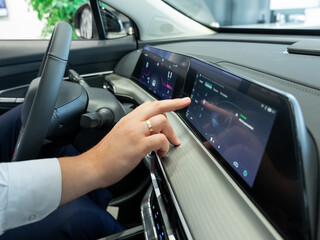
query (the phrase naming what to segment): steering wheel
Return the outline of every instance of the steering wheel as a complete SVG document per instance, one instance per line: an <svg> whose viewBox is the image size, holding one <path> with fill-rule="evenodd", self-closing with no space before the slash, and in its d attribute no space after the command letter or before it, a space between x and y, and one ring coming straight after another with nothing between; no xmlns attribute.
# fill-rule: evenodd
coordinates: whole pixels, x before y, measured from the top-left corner
<svg viewBox="0 0 320 240"><path fill-rule="evenodd" d="M59 94L60 87L63 79L70 49L72 38L72 28L67 22L58 22L55 27L52 35L41 67L39 73L42 75L32 81L27 92L21 116L22 121L22 125L16 145L14 155L12 161L35 159L38 155L47 133ZM37 87L36 94L30 94L31 89Z"/></svg>

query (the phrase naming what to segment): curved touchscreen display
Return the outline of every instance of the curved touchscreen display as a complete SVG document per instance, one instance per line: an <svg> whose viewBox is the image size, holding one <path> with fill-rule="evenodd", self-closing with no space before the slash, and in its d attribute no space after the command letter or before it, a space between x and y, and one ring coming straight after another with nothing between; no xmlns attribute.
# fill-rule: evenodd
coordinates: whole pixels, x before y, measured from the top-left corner
<svg viewBox="0 0 320 240"><path fill-rule="evenodd" d="M241 88L241 83L240 79L217 68L212 67L209 69L204 63L193 61L192 66L195 71L195 79L191 97L192 101L186 112L186 117L194 126L214 149L223 157L250 187L252 187L262 159L277 113L277 109L246 95L223 83L222 79L227 79L232 84Z"/></svg>
<svg viewBox="0 0 320 240"><path fill-rule="evenodd" d="M304 174L301 165L301 157L297 137L298 128L304 128L304 123L297 125L296 113L293 107L298 108L297 102L292 96L264 86L231 73L218 67L197 59L191 58L183 96L190 96L191 102L187 109L180 110L179 114L190 128L218 162L239 185L285 237L291 239L301 239L309 234L310 226L308 217L307 202L305 202Z"/></svg>

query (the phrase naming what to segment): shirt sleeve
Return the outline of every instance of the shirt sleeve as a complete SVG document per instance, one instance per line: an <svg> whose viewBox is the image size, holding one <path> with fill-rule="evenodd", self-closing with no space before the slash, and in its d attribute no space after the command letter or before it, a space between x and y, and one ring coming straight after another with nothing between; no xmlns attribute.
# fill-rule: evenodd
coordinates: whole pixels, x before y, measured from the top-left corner
<svg viewBox="0 0 320 240"><path fill-rule="evenodd" d="M51 159L46 159L6 163L0 163L0 235L5 231L10 229L41 220L55 210L59 205L61 197L62 186L61 169L58 159L55 158Z"/></svg>

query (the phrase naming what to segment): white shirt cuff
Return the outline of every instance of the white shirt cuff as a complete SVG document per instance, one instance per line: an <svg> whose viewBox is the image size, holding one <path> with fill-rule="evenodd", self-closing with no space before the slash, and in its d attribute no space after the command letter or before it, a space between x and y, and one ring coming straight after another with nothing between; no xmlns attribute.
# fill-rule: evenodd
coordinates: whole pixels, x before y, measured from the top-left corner
<svg viewBox="0 0 320 240"><path fill-rule="evenodd" d="M48 215L58 207L61 199L62 184L61 169L58 159L54 158L55 159L45 159L19 162L15 162L8 164L8 202L5 223L5 228L6 230L41 220Z"/></svg>

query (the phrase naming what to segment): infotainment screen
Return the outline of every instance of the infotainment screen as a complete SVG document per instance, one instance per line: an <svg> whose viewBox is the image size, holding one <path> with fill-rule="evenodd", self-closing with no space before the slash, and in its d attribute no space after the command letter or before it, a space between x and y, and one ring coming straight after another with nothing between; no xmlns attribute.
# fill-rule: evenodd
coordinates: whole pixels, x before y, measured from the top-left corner
<svg viewBox="0 0 320 240"><path fill-rule="evenodd" d="M140 58L138 62L134 71L133 76L139 83L141 85L150 92L162 99L170 99L179 95L181 92L189 65L189 58L185 56L163 50L149 46L146 46L142 51Z"/></svg>
<svg viewBox="0 0 320 240"><path fill-rule="evenodd" d="M301 144L305 144L306 140L306 130L300 108L296 100L290 95L262 85L253 80L249 80L229 72L219 67L191 57L185 86L182 95L191 97L191 103L186 109L182 109L178 113L193 132L212 155L215 160L221 165L250 198L286 238L293 239L310 238L310 217L313 211L307 209L316 204L307 202L303 165L302 150Z"/></svg>
<svg viewBox="0 0 320 240"><path fill-rule="evenodd" d="M228 79L240 87L240 79L227 73L214 68L209 71L204 63L198 62L193 64L196 74L191 96L192 101L186 112L186 116L194 126L206 139L209 144L225 158L225 159L244 180L251 188L253 184L264 152L277 114L277 109L274 107L248 96L225 85L221 79Z"/></svg>

